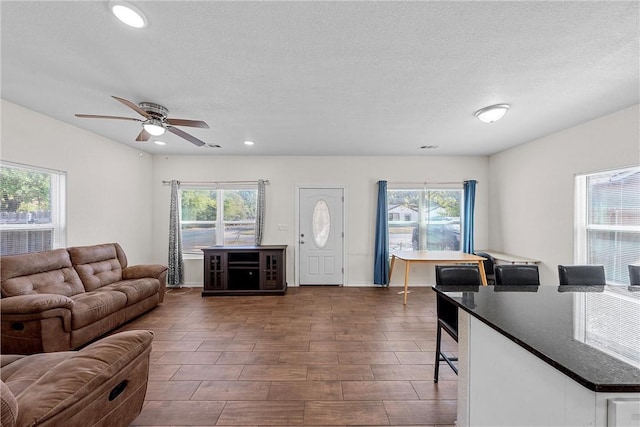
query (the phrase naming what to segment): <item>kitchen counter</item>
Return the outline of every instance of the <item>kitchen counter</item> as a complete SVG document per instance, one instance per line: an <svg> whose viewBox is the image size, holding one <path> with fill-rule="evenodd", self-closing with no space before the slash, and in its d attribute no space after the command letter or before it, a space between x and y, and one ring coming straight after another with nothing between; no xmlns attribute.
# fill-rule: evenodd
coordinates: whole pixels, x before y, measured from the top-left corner
<svg viewBox="0 0 640 427"><path fill-rule="evenodd" d="M459 307L459 334L460 370L458 404L460 425L566 425L585 422L589 425L616 425L606 418L616 411L607 408L608 401L619 397L631 405L619 411L632 411L635 415L640 406L640 293L628 286L566 287L550 286L488 287L472 286L452 288L433 287L439 297ZM509 402L520 407L510 419ZM527 415L526 406L530 404L531 413Z"/></svg>

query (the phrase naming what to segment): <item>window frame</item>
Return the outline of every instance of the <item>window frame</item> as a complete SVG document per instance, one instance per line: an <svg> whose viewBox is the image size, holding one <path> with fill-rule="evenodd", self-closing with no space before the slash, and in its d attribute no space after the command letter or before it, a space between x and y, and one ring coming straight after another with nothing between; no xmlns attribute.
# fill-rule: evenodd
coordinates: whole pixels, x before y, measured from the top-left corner
<svg viewBox="0 0 640 427"><path fill-rule="evenodd" d="M632 166L575 175L574 237L574 263L579 265L584 264L601 264L606 265L606 262L600 262L600 260L589 260L589 233L594 231L632 233L636 233L640 234L640 224L636 225L614 224L592 224L589 219L590 215L590 204L588 184L589 178L601 175L612 175L630 172L640 173L640 166L636 165ZM607 284L615 284L620 285L626 283L610 279L615 274L609 269L605 268L605 275ZM622 277L626 277L628 285L628 273L625 271L621 273Z"/></svg>
<svg viewBox="0 0 640 427"><path fill-rule="evenodd" d="M0 160L0 168L6 168L17 169L34 173L48 174L50 181L50 193L49 198L50 210L50 222L39 224L5 224L0 222L0 230L24 231L27 232L37 230L45 231L51 229L51 247L41 249L44 250L62 248L66 247L66 235L67 231L66 216L66 204L67 200L66 187L66 172L53 169ZM28 249L25 253L29 253Z"/></svg>
<svg viewBox="0 0 640 427"><path fill-rule="evenodd" d="M257 219L257 211L253 221L233 220L224 220L224 203L225 191L255 191L256 197L256 210L257 208L258 184L249 183L237 184L228 183L228 184L223 183L209 184L204 183L202 184L191 184L181 185L179 190L180 200L180 208L182 214L182 192L196 190L203 191L216 192L216 217L215 221L203 221L183 220L180 216L181 237L184 231L183 225L188 224L214 224L215 240L212 246L219 247L225 246L225 227L229 224L253 224L254 232L253 236L255 242L255 226ZM187 258L203 258L202 248L190 249L184 249L184 239L183 242L183 255ZM222 230L222 237L221 242L218 242L219 230Z"/></svg>
<svg viewBox="0 0 640 427"><path fill-rule="evenodd" d="M410 184L388 183L387 190L387 200L389 200L389 193L395 191L413 191L418 193L417 220L413 221L397 220L391 220L388 213L388 225L389 229L388 238L389 245L388 250L390 254L397 250L391 248L391 228L394 226L417 227L418 231L418 239L419 247L415 250L427 250L428 242L428 238L427 234L429 225L427 215L425 215L426 208L426 204L428 200L427 193L439 191L454 191L459 193L460 206L459 223L459 246L457 252L462 252L463 248L463 242L462 229L464 222L464 190L462 184L453 183L431 184L424 185L418 184ZM397 213L393 213L400 218L404 214ZM410 251L414 250L412 245Z"/></svg>

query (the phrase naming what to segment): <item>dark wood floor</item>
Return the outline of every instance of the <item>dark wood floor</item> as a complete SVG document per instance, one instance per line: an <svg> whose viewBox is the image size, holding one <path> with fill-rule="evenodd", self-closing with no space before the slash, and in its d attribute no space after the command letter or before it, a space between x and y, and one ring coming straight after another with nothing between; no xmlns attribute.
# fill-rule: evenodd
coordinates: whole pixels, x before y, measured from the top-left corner
<svg viewBox="0 0 640 427"><path fill-rule="evenodd" d="M438 384L433 383L435 340L435 296L430 288L413 288L408 304L403 306L399 288L293 287L284 296L202 297L196 288L174 289L167 294L164 304L121 329L146 329L155 331L148 388L143 411L131 425L138 426L306 426L386 425L453 426L456 418L457 376L443 363ZM444 347L455 351L456 343L446 339Z"/></svg>

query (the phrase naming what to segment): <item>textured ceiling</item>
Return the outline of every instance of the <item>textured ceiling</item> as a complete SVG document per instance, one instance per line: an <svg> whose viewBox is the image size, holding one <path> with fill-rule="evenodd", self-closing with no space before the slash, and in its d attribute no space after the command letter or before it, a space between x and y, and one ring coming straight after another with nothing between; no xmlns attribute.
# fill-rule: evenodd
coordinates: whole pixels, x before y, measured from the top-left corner
<svg viewBox="0 0 640 427"><path fill-rule="evenodd" d="M150 24L140 31L126 27L113 17L105 1L1 1L1 98L152 154L253 155L489 155L639 102L640 2L523 1L519 2L268 2L159 1L134 3L146 16ZM198 147L170 133L160 138L168 143L165 147L133 141L141 128L137 122L75 118L74 113L138 117L135 112L113 99L112 94L138 103L145 101L166 105L171 117L207 121L211 129L181 128L208 143L222 145L221 149ZM487 125L473 117L478 108L497 103L510 103L511 109L502 121ZM257 142L252 148L242 145L245 138ZM437 150L418 150L422 145L437 145Z"/></svg>

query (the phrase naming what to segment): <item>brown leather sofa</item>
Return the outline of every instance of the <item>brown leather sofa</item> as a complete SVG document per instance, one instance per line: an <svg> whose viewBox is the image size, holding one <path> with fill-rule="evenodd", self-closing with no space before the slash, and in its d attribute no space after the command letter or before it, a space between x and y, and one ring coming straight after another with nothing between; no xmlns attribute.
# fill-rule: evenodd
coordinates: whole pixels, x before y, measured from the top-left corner
<svg viewBox="0 0 640 427"><path fill-rule="evenodd" d="M108 427L128 426L141 411L146 391L149 371L149 359L153 334L149 331L126 331L104 338L78 351L59 352L30 355L0 355L1 367L0 395L1 399L0 415L1 427L44 426L57 427Z"/></svg>
<svg viewBox="0 0 640 427"><path fill-rule="evenodd" d="M160 265L146 265L128 266L126 255L118 243L100 244L1 257L0 262L1 295L0 304L1 354L26 354L73 350L115 329L124 323L157 306L164 298L167 267Z"/></svg>

